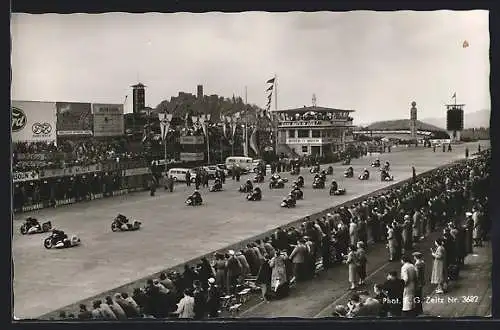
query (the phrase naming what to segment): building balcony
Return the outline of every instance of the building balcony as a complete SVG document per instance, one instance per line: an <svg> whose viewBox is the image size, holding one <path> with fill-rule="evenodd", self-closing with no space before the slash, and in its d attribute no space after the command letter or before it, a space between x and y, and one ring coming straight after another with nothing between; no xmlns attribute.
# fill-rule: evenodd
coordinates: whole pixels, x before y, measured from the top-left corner
<svg viewBox="0 0 500 330"><path fill-rule="evenodd" d="M287 138L286 140L286 144L299 144L303 145L314 144L314 145L321 144L338 143L341 143L342 141L341 137L334 138L332 137L324 137L322 138Z"/></svg>
<svg viewBox="0 0 500 330"><path fill-rule="evenodd" d="M293 128L306 127L353 127L352 120L333 119L335 120L310 120L288 121L279 121L278 128L288 128L295 127Z"/></svg>

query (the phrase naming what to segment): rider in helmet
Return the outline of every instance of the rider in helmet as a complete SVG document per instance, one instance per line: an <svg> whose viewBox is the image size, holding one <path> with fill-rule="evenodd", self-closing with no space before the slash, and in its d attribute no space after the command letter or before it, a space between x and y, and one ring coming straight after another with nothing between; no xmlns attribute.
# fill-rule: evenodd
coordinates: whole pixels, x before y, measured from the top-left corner
<svg viewBox="0 0 500 330"><path fill-rule="evenodd" d="M220 178L216 178L214 182L214 187L217 188L222 188L222 182Z"/></svg>
<svg viewBox="0 0 500 330"><path fill-rule="evenodd" d="M250 179L248 179L245 184L247 191L251 191L253 189L253 185Z"/></svg>
<svg viewBox="0 0 500 330"><path fill-rule="evenodd" d="M39 222L36 218L29 217L26 219L26 223L28 227L29 228L36 227L40 227L40 223Z"/></svg>
<svg viewBox="0 0 500 330"><path fill-rule="evenodd" d="M348 169L348 173L353 174L353 168L351 165Z"/></svg>
<svg viewBox="0 0 500 330"><path fill-rule="evenodd" d="M331 188L333 191L337 191L338 189L338 185L336 181L337 180L332 180L331 184Z"/></svg>
<svg viewBox="0 0 500 330"><path fill-rule="evenodd" d="M262 197L262 193L260 188L259 187L255 187L253 191L252 196L253 198L260 199Z"/></svg>
<svg viewBox="0 0 500 330"><path fill-rule="evenodd" d="M195 202L201 202L201 195L199 191L197 190L195 190L191 196L191 197L194 203Z"/></svg>
<svg viewBox="0 0 500 330"><path fill-rule="evenodd" d="M53 229L52 232L52 236L53 240L57 243L61 242L69 237L65 234L65 232L61 230L55 229Z"/></svg>

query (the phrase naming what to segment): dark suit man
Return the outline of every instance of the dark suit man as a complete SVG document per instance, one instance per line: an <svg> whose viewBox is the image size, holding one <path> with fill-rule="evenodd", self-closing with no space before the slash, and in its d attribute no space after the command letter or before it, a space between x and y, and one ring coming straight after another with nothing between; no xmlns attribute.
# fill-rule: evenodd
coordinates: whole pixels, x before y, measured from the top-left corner
<svg viewBox="0 0 500 330"><path fill-rule="evenodd" d="M289 259L293 262L293 269L294 275L297 281L301 281L305 279L306 269L306 263L309 253L308 249L305 245L305 239L299 239L298 243L290 255Z"/></svg>

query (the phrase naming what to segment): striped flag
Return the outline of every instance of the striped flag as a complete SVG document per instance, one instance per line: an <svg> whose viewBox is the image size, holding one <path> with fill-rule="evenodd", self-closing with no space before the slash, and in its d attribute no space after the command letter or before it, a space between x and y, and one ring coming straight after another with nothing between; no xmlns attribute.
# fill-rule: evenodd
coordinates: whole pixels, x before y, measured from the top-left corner
<svg viewBox="0 0 500 330"><path fill-rule="evenodd" d="M271 85L266 91L267 92L268 91L272 91L274 86L275 85Z"/></svg>
<svg viewBox="0 0 500 330"><path fill-rule="evenodd" d="M275 78L272 78L268 80L267 83L272 84L274 84L275 80Z"/></svg>
<svg viewBox="0 0 500 330"><path fill-rule="evenodd" d="M452 97L452 99L455 99L456 101L456 92L455 92Z"/></svg>

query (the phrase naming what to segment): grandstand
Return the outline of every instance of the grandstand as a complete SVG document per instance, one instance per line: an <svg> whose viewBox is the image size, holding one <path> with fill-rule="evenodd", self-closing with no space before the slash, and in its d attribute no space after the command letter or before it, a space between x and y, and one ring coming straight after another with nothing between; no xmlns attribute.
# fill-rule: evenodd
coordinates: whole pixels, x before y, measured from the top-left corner
<svg viewBox="0 0 500 330"><path fill-rule="evenodd" d="M365 127L358 127L353 133L358 136L363 135L374 137L380 137L397 140L407 140L411 139L410 122L408 118L399 120L381 121L373 123ZM417 137L422 140L431 139L450 139L449 135L445 130L433 125L432 125L416 120L417 133Z"/></svg>

